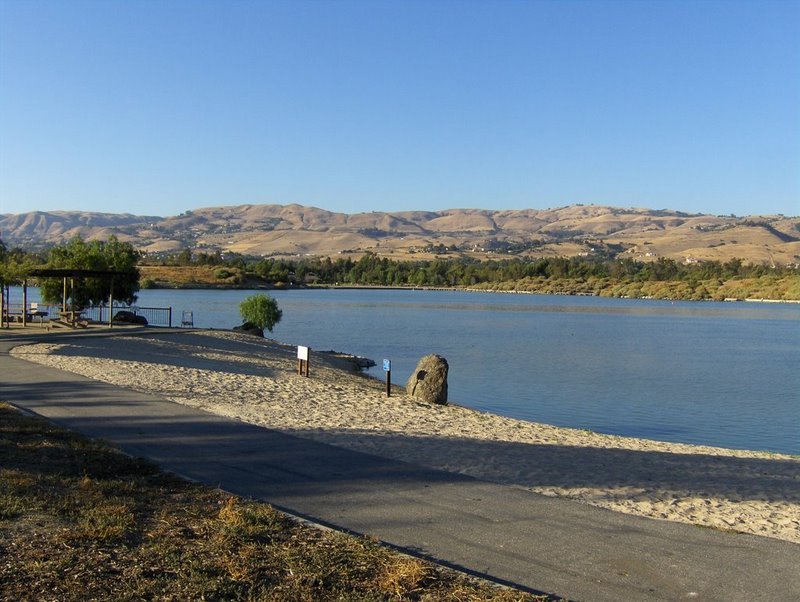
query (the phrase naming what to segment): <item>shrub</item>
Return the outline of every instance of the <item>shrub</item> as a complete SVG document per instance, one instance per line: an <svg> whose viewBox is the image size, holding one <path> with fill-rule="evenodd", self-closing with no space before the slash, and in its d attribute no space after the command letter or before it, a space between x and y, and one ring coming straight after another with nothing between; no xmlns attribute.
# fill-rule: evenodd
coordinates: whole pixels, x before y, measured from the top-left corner
<svg viewBox="0 0 800 602"><path fill-rule="evenodd" d="M241 316L245 322L249 322L260 328L265 328L271 332L273 328L282 318L282 312L279 308L275 299L265 294L257 294L248 297L241 302L239 306Z"/></svg>

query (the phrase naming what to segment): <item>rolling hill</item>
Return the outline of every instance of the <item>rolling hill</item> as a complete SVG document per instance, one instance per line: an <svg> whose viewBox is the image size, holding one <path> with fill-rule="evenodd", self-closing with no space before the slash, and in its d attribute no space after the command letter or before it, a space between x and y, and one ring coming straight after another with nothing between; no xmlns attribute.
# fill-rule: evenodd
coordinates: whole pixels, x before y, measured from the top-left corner
<svg viewBox="0 0 800 602"><path fill-rule="evenodd" d="M751 263L793 264L800 263L800 218L779 215L739 217L690 214L667 210L632 209L592 205L573 205L552 209L501 210L457 209L438 211L380 212L346 214L300 205L245 205L202 208L167 217L64 211L0 215L0 237L8 247L39 248L63 242L77 235L87 239L105 239L112 234L146 252L155 254L185 249L230 252L258 256L359 256L369 252L397 259L429 258L435 255L462 255L480 258L504 256L559 256L594 255L630 257L645 261L663 257L685 261L742 259Z"/></svg>

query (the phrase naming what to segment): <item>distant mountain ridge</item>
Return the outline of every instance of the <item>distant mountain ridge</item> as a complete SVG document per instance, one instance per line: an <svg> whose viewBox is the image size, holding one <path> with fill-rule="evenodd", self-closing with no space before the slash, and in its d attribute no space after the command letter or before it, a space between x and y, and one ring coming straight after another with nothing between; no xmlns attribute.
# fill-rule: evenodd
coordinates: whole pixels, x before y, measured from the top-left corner
<svg viewBox="0 0 800 602"><path fill-rule="evenodd" d="M667 210L630 209L596 205L574 205L553 209L491 210L469 209L344 214L301 205L243 205L202 208L167 217L70 211L36 212L0 215L0 236L7 246L34 248L64 242L77 235L87 239L106 239L112 234L148 253L172 252L185 248L207 252L226 251L259 256L356 256L369 252L402 260L456 254L481 258L513 255L534 256L567 256L600 254L650 260L665 257L687 261L739 258L758 263L793 264L800 262L800 218L779 215L742 217L693 214Z"/></svg>

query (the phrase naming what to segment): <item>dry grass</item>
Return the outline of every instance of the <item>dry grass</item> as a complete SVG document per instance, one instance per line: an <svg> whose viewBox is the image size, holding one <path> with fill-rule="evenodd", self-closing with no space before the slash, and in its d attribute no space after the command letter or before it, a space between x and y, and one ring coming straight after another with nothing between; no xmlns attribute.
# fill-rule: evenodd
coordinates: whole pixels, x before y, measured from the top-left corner
<svg viewBox="0 0 800 602"><path fill-rule="evenodd" d="M37 418L25 416L4 403L0 406L0 599L15 600L292 600L533 600L537 598L518 591L497 588L431 564L390 551L369 540L306 526L264 504L239 498L162 473L152 463L128 457L100 443L93 442Z"/></svg>
<svg viewBox="0 0 800 602"><path fill-rule="evenodd" d="M769 275L756 278L734 278L726 280L713 279L690 282L681 280L629 282L607 278L590 277L585 279L530 277L514 281L480 283L471 287L477 289L504 291L523 291L544 294L570 294L587 293L601 296L682 300L712 300L721 301L728 298L739 299L765 299L791 301L800 299L800 276L794 275L779 277Z"/></svg>
<svg viewBox="0 0 800 602"><path fill-rule="evenodd" d="M139 265L142 283L147 280L159 286L170 287L176 286L185 287L234 287L245 283L245 276L242 269L234 267L212 266L161 266Z"/></svg>

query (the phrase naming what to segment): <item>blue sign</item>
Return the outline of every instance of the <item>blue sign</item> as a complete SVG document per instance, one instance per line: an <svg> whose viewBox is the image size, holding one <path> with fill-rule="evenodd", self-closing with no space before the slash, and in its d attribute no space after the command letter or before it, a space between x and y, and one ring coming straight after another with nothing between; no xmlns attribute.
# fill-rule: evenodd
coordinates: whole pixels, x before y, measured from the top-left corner
<svg viewBox="0 0 800 602"><path fill-rule="evenodd" d="M387 359L383 359L383 371L387 372L391 371L391 360Z"/></svg>

